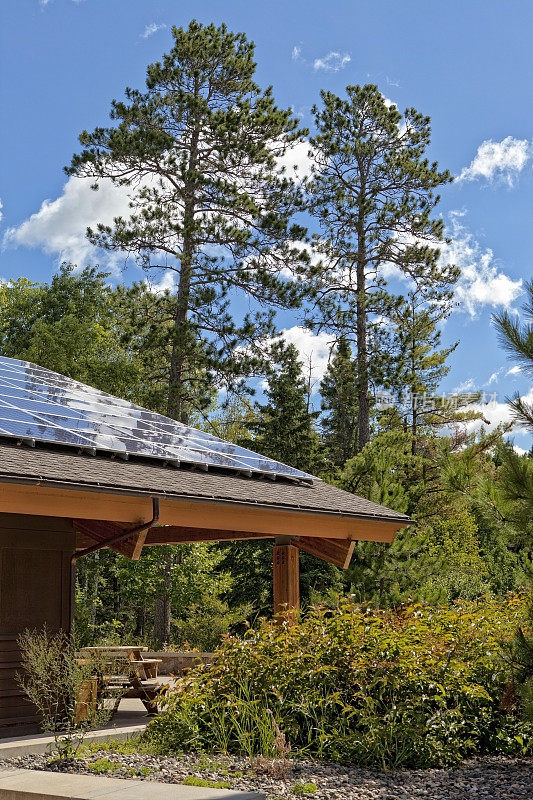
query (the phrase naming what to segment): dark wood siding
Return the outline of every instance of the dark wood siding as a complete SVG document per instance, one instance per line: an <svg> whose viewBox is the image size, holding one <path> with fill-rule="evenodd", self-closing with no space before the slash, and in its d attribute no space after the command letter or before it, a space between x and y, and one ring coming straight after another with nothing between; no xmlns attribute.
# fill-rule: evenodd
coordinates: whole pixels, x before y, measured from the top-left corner
<svg viewBox="0 0 533 800"><path fill-rule="evenodd" d="M75 535L69 520L34 516L0 514L0 738L36 730L37 720L34 710L17 685L15 675L20 669L20 653L17 643L18 636L25 629L41 629L45 625L52 631L69 630L70 582L70 557L75 545Z"/></svg>

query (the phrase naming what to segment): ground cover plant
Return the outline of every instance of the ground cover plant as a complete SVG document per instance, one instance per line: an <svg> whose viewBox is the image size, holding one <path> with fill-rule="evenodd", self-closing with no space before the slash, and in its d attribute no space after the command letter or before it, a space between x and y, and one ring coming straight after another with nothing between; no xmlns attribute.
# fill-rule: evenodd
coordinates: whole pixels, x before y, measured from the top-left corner
<svg viewBox="0 0 533 800"><path fill-rule="evenodd" d="M527 755L532 752L532 724L522 721L513 689L511 669L505 658L506 646L524 612L524 601L518 595L501 599L484 598L483 602L458 602L448 609L413 604L390 611L368 609L345 599L334 610L316 606L295 626L265 622L242 638L228 637L216 654L214 663L194 670L165 695L164 712L149 725L145 737L153 747L168 753L192 750L218 751L285 759L291 747L294 754L367 766L392 767L451 765L470 755L496 753Z"/></svg>

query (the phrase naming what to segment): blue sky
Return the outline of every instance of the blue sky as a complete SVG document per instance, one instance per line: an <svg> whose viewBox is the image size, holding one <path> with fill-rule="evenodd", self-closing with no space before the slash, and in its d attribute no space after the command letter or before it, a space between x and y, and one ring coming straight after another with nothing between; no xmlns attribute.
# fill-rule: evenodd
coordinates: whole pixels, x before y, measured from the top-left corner
<svg viewBox="0 0 533 800"><path fill-rule="evenodd" d="M310 109L323 87L341 94L347 84L373 82L401 109L411 105L432 118L433 136L430 156L461 179L444 191L440 209L452 238L450 255L464 270L457 296L458 308L443 330L446 342L461 339L443 389L476 388L496 396L484 415L494 423L506 418L505 396L516 391L527 394L532 388L498 347L490 319L494 310L520 308L522 280L532 278L533 132L530 93L532 66L530 33L533 28L533 3L516 0L450 0L445 4L400 0L283 0L226 0L222 2L203 0L2 0L0 11L0 96L3 124L0 129L0 197L3 205L0 223L0 280L20 276L48 280L62 258L104 264L102 254L93 253L82 237L85 226L116 207L116 198L100 193L89 195L73 178L68 185L62 169L76 150L78 132L106 122L111 98L120 97L126 85L141 87L146 66L169 48L171 24L186 25L194 17L203 22L226 22L231 29L244 31L255 41L259 84L272 84L279 104L293 107L304 125L311 125ZM312 350L318 376L326 361L326 341L313 340L298 327L298 318L285 315L280 322L305 355ZM513 437L517 446L529 447L531 439L518 431Z"/></svg>

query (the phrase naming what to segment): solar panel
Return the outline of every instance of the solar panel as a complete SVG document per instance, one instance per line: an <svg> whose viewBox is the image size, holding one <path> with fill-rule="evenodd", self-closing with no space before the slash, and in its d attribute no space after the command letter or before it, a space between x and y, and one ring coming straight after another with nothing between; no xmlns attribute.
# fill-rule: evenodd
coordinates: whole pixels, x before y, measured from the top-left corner
<svg viewBox="0 0 533 800"><path fill-rule="evenodd" d="M314 479L308 474L201 431L28 362L0 356L0 436L70 446L92 452L100 451L125 457L136 456L158 459L177 465L183 464L204 468L215 467L250 474L278 476L310 482Z"/></svg>

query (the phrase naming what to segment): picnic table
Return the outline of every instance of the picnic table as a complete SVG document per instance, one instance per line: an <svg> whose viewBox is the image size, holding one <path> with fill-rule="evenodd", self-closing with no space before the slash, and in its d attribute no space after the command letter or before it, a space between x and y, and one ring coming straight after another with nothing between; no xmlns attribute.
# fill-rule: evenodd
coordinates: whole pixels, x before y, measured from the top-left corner
<svg viewBox="0 0 533 800"><path fill-rule="evenodd" d="M161 686L155 681L161 659L146 659L142 654L147 651L148 647L136 645L110 646L88 646L81 649L79 655L81 661L87 660L92 656L101 672L100 678L102 687L114 694L116 698L113 712L117 710L121 698L137 698L141 700L149 713L156 713L157 709L155 701Z"/></svg>

